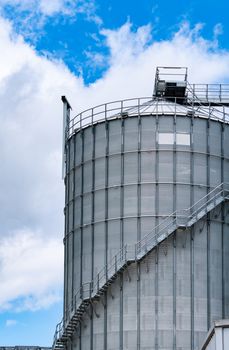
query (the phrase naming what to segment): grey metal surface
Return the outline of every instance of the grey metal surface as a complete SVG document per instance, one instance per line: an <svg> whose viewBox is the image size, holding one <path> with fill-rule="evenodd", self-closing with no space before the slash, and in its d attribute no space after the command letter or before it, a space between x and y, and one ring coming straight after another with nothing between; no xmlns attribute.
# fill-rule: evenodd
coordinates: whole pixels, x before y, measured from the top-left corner
<svg viewBox="0 0 229 350"><path fill-rule="evenodd" d="M216 208L223 202L229 200L229 184L224 183L216 187L200 200L188 209L177 211L173 213L165 219L158 225L153 230L134 245L125 245L106 265L90 283L84 283L76 294L73 304L69 305L67 312L70 316L68 320L64 319L58 326L55 336L54 345L55 348L61 348L65 342L66 337L71 337L76 329L81 323L83 318L83 314L89 303L89 299L92 304L98 298L102 296L106 297L105 293L111 284L113 284L119 274L126 270L129 265L140 261L144 258L156 247L162 242L167 239L177 230L181 229L183 230L191 227L209 213ZM140 317L140 301L137 306L137 313L136 318ZM137 333L137 342L140 346L140 327ZM138 276L137 281L139 281L140 275L139 263L137 263ZM127 271L129 281L131 278L127 269ZM177 302L174 299L173 304ZM173 305L173 313L175 308ZM106 331L103 336L106 336Z"/></svg>
<svg viewBox="0 0 229 350"><path fill-rule="evenodd" d="M213 325L208 333L207 337L200 349L201 350L228 350L229 348L229 319L223 319L225 320L214 321Z"/></svg>
<svg viewBox="0 0 229 350"><path fill-rule="evenodd" d="M33 346L28 346L30 345L25 346L21 346L21 345L19 346L0 346L0 350L50 350L53 348L49 347Z"/></svg>
<svg viewBox="0 0 229 350"><path fill-rule="evenodd" d="M100 270L104 269L106 278L106 265L119 249L126 245L132 245L150 232L154 226L164 223L163 219L175 211L189 207L203 197L221 182L229 182L229 129L223 118L218 121L204 115L188 115L187 110L179 114L179 106L171 105L166 113L157 103L152 112L144 114L144 109L139 108L129 117L121 115L116 119L112 119L85 127L85 125L72 136L67 143L66 205L65 258L65 324L71 319L69 305L73 306L78 288L84 283L92 281ZM212 321L228 315L229 279L227 275L229 270L228 213L228 204L218 203L211 212L206 212L196 218L198 221L190 228L182 229L181 225L171 232L171 236L160 244L138 263L132 263L107 289L103 295L84 312L83 321L67 345L68 349L91 349L108 350L119 349L154 350L176 349L183 350L198 349Z"/></svg>

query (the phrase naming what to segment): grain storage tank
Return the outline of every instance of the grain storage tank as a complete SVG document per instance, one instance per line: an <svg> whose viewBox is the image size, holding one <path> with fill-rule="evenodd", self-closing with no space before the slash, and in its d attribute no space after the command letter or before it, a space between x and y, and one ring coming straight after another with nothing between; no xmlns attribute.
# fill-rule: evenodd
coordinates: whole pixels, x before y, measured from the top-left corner
<svg viewBox="0 0 229 350"><path fill-rule="evenodd" d="M187 81L187 69L177 68L169 69L157 68L153 98L142 98L117 101L92 108L70 119L70 104L63 97L66 126L64 137L66 162L65 182L66 192L64 247L65 251L64 303L63 320L57 326L54 338L53 349L80 350L189 350L199 349L213 321L229 316L229 209L227 200L229 187L229 120L226 111L229 101L227 85L189 85Z"/></svg>

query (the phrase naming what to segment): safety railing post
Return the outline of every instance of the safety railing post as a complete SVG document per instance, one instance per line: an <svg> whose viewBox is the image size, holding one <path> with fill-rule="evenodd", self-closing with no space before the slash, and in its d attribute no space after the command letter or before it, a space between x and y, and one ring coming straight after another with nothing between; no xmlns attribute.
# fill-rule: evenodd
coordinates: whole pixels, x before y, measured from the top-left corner
<svg viewBox="0 0 229 350"><path fill-rule="evenodd" d="M117 273L117 253L115 256L115 273Z"/></svg>
<svg viewBox="0 0 229 350"><path fill-rule="evenodd" d="M147 240L146 240L144 246L144 250L146 254L147 251Z"/></svg>
<svg viewBox="0 0 229 350"><path fill-rule="evenodd" d="M97 276L97 293L99 290L99 273Z"/></svg>
<svg viewBox="0 0 229 350"><path fill-rule="evenodd" d="M135 253L136 251L135 256L136 254L136 258L137 260L137 256L140 251L139 246L140 246L140 242L142 241L140 241L136 243Z"/></svg>
<svg viewBox="0 0 229 350"><path fill-rule="evenodd" d="M82 129L82 113L80 113L80 129Z"/></svg>
<svg viewBox="0 0 229 350"><path fill-rule="evenodd" d="M107 269L108 271L107 267L107 263L104 267L104 276L106 281L108 278L108 273Z"/></svg>

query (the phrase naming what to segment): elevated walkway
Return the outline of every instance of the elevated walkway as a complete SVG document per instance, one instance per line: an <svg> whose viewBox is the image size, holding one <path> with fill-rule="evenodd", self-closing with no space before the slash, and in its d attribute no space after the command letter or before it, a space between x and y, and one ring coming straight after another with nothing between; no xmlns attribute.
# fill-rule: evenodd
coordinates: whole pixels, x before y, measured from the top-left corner
<svg viewBox="0 0 229 350"><path fill-rule="evenodd" d="M178 229L186 230L192 226L220 204L229 199L229 183L222 183L215 188L189 208L177 211L167 217L150 232L134 245L125 245L110 261L108 265L101 270L93 281L83 284L74 297L73 303L70 308L66 311L67 319L63 319L56 327L53 344L53 350L60 350L65 349L66 342L70 339L81 321L82 316L89 304L98 299L104 294L112 283L116 280L117 276L125 270L131 263L139 261L143 259L159 244L166 239Z"/></svg>

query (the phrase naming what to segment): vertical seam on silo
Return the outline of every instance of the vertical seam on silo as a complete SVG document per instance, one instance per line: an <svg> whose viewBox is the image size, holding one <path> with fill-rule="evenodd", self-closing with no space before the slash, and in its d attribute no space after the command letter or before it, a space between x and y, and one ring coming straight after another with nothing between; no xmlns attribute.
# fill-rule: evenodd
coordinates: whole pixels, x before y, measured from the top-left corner
<svg viewBox="0 0 229 350"><path fill-rule="evenodd" d="M156 104L156 110L157 108L156 115L156 151L155 172L155 178L156 182L155 195L155 227L158 223L158 215L159 199L158 190L159 192L158 185L158 156L159 158L158 149L158 131L159 127L158 110L158 104ZM160 247L156 246L156 250L155 257L156 259L155 270L155 346L156 350L158 349L158 252L159 248Z"/></svg>
<svg viewBox="0 0 229 350"><path fill-rule="evenodd" d="M174 233L173 238L173 349L176 350L176 277L177 273L176 270L177 266L176 255L176 239L177 229Z"/></svg>
<svg viewBox="0 0 229 350"><path fill-rule="evenodd" d="M68 187L67 194L67 211L68 215L67 220L67 234L69 234L69 227L70 227L69 223L70 219L70 212L69 208L70 208L69 202L70 194L70 153L71 149L70 145L70 141L68 141L68 161L67 178L68 176L67 185L67 189ZM67 306L67 319L69 316L69 304L70 306L69 299L69 288L70 290L69 282L69 278L70 270L69 272L70 263L69 258L70 260L70 249L69 245L70 239L69 235L68 236L66 241L67 243Z"/></svg>
<svg viewBox="0 0 229 350"><path fill-rule="evenodd" d="M121 113L121 185L120 204L121 205L120 212L120 238L121 248L123 248L124 239L123 230L123 225L124 205L124 155L124 121ZM123 275L121 272L120 277L120 335L120 340L119 338L120 346L120 350L124 349L123 348ZM121 112L123 111L123 104L121 107Z"/></svg>
<svg viewBox="0 0 229 350"><path fill-rule="evenodd" d="M137 219L138 223L137 236L137 240L138 242L141 238L141 217L140 219L141 211L141 140L142 136L141 131L142 133L141 122L140 111L139 109L140 105L140 101L138 98L138 194L137 192L138 208ZM141 277L140 270L140 262L137 262L137 350L140 350L140 319L141 321L140 314L141 311L140 306L141 308L140 301L141 301L140 296L140 275Z"/></svg>
<svg viewBox="0 0 229 350"><path fill-rule="evenodd" d="M119 327L120 329L119 334L120 350L123 350L123 273L121 273L120 276L120 323Z"/></svg>
<svg viewBox="0 0 229 350"><path fill-rule="evenodd" d="M225 318L225 289L224 270L224 207L225 209L224 202L221 205L221 222L222 220L221 227L221 245L222 263L222 318ZM224 119L222 124L221 122L221 183L224 183L224 136L225 138L224 129ZM225 107L223 107L223 113L225 119Z"/></svg>
<svg viewBox="0 0 229 350"><path fill-rule="evenodd" d="M74 135L72 138L73 142L74 140L73 147L73 170L72 168L73 174L73 207L72 211L73 215L72 222L72 229L73 233L72 238L72 305L74 309L74 289L75 283L74 279L75 271L74 265L75 257L75 218L75 177L75 171L76 153L76 138Z"/></svg>
<svg viewBox="0 0 229 350"><path fill-rule="evenodd" d="M95 231L94 225L95 211L95 162L95 127L93 121L93 109L92 111L92 219L92 263L91 270L92 268L91 275L92 279L91 282L93 282L94 278L94 261L95 257L94 255L95 243L94 245L95 237L94 239ZM94 323L93 325L94 317L92 305L90 305L91 319L90 317L91 327L90 333L91 331L90 342L90 350L93 350L93 339L94 333L93 335ZM90 293L91 295L91 290Z"/></svg>
<svg viewBox="0 0 229 350"><path fill-rule="evenodd" d="M191 326L191 350L194 350L194 227L192 226L190 230L190 274L191 294L191 303L190 308L191 320L190 318ZM194 107L193 103L194 101L192 98L192 109L191 130L191 137L192 135L191 146L192 150L191 157L191 177L192 177L191 181L192 185L191 190L191 205L195 204L194 203L194 136L193 132L194 124Z"/></svg>
<svg viewBox="0 0 229 350"><path fill-rule="evenodd" d="M211 250L210 242L210 238L211 234L210 229L210 215L208 212L206 217L207 223L207 328L209 329L211 325L211 291L210 270L210 248ZM210 144L209 140L210 136L210 114L211 116L210 109L210 103L209 105L209 113L207 121L207 128L206 132L207 142L207 193L209 192L210 186Z"/></svg>
<svg viewBox="0 0 229 350"><path fill-rule="evenodd" d="M156 350L158 350L158 268L159 248L157 244L155 254L155 346Z"/></svg>
<svg viewBox="0 0 229 350"><path fill-rule="evenodd" d="M190 232L190 251L191 249L190 255L191 265L190 263L191 271L190 275L191 279L191 350L194 350L194 230L192 225Z"/></svg>
<svg viewBox="0 0 229 350"><path fill-rule="evenodd" d="M191 331L190 335L191 335L190 339L191 345L191 350L193 350L194 344L194 331L193 326L194 322L193 307L193 297L194 299L193 290L192 276L193 272L193 260L192 251L193 249L192 244L193 240L192 237L193 233L193 229L192 227L189 231L190 239L190 285L191 289L190 294L190 325ZM190 205L194 205L194 113L192 113L191 122L191 149L190 170L190 176L191 188L190 201ZM192 109L193 111L193 107L192 105Z"/></svg>
<svg viewBox="0 0 229 350"><path fill-rule="evenodd" d="M84 192L83 194L84 188L84 132L85 131L81 130L81 139L82 145L81 164L81 209L80 228L80 233L81 237L80 242L81 242L80 247L80 262L81 260L80 269L80 287L82 286L83 280L83 275L82 277L83 271L83 216L84 212L83 205L83 198Z"/></svg>
<svg viewBox="0 0 229 350"><path fill-rule="evenodd" d="M137 208L138 212L137 213L137 240L138 242L141 238L141 223L140 219L141 211L141 124L140 111L138 110L138 165L137 163L138 168L138 172L137 195ZM140 102L138 100L138 108L139 110L139 104Z"/></svg>
<svg viewBox="0 0 229 350"><path fill-rule="evenodd" d="M81 128L81 143L82 147L81 160L81 202L81 216L80 220L81 224L80 229L80 288L82 288L82 278L83 278L82 274L83 270L83 210L83 196L84 176L84 132ZM82 344L82 333L81 324L80 322L79 329L80 329L79 336L79 350L81 350Z"/></svg>
<svg viewBox="0 0 229 350"><path fill-rule="evenodd" d="M106 148L105 153L106 151L105 158L105 251L106 277L106 281L108 278L108 273L107 269L108 263L108 182L109 170L108 166L109 146L109 125L107 121L107 107L105 104L105 126L106 144ZM104 297L104 349L106 350L107 348L107 292L106 290Z"/></svg>
<svg viewBox="0 0 229 350"><path fill-rule="evenodd" d="M210 300L211 296L210 289L210 253L210 231L209 229L210 223L208 218L205 219L207 219L207 327L209 330L210 326L210 315L211 309ZM208 217L208 215L206 216Z"/></svg>
<svg viewBox="0 0 229 350"><path fill-rule="evenodd" d="M193 133L194 117L194 113L192 113L191 122L191 141L190 139L191 145L191 151L190 168L190 180L191 186L190 201L190 205L191 207L194 203L194 138Z"/></svg>
<svg viewBox="0 0 229 350"><path fill-rule="evenodd" d="M176 350L176 232L175 230L173 237L173 349ZM177 178L177 158L176 149L177 145L176 138L177 140L176 133L176 104L176 100L175 103L175 113L173 119L173 126L174 130L173 131L174 135L173 154L173 211L174 213L177 207L177 188L176 184Z"/></svg>
<svg viewBox="0 0 229 350"><path fill-rule="evenodd" d="M121 118L121 184L120 207L121 205L120 211L120 215L121 223L120 221L121 226L120 228L120 232L121 248L122 248L124 243L123 228L123 224L124 206L124 121L122 117Z"/></svg>
<svg viewBox="0 0 229 350"><path fill-rule="evenodd" d="M177 157L176 151L177 153L176 146L176 125L176 102L175 104L175 114L173 118L173 126L174 130L173 131L174 135L173 152L173 213L176 209L177 205L177 193L176 182L177 180L176 175Z"/></svg>

